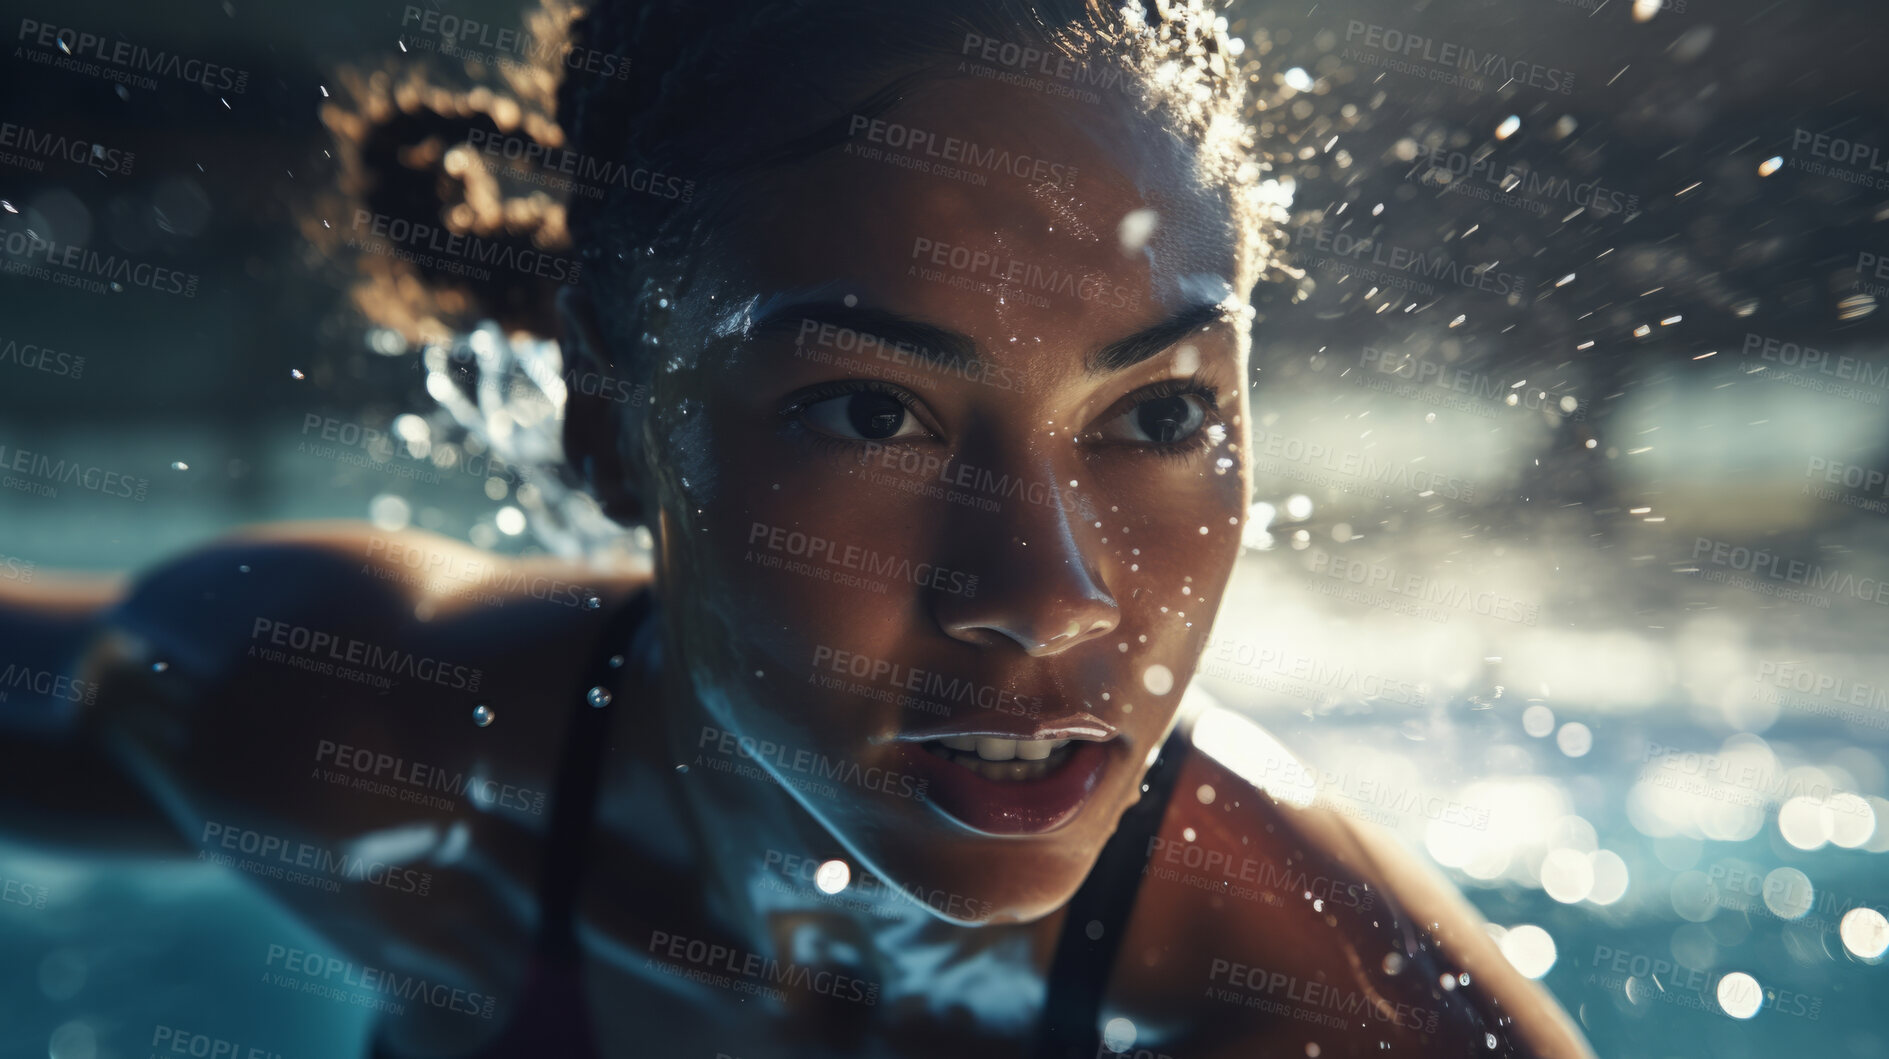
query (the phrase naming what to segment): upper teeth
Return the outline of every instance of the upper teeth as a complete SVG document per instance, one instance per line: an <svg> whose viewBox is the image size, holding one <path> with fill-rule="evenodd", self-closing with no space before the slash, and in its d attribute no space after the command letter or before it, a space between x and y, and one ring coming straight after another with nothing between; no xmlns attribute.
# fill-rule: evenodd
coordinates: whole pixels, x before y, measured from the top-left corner
<svg viewBox="0 0 1889 1059"><path fill-rule="evenodd" d="M978 736L949 737L941 740L946 747L960 751L975 751L979 758L990 761L1025 760L1042 760L1047 758L1052 751L1068 744L1070 739L1040 740L1026 740Z"/></svg>

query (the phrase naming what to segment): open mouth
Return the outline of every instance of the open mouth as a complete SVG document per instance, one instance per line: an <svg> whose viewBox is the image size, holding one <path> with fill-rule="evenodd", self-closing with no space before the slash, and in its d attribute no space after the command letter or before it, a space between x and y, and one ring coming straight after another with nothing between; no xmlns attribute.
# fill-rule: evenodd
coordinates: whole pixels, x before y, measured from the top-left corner
<svg viewBox="0 0 1889 1059"><path fill-rule="evenodd" d="M1028 740L972 736L925 740L921 745L933 755L947 759L989 780L1004 782L1026 781L1042 778L1059 767L1070 755L1071 739Z"/></svg>
<svg viewBox="0 0 1889 1059"><path fill-rule="evenodd" d="M975 830L991 834L1042 834L1069 823L1080 811L1115 760L1127 756L1114 727L1086 714L1076 714L1038 725L1028 738L985 731L966 734L915 732L902 739L897 751L905 767L928 781L926 799L938 809Z"/></svg>

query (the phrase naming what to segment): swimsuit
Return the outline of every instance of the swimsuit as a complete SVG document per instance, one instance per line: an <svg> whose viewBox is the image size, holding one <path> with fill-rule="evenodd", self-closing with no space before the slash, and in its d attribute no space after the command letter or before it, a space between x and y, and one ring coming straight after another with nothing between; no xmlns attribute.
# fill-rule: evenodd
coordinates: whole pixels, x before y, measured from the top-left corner
<svg viewBox="0 0 1889 1059"><path fill-rule="evenodd" d="M612 707L575 709L562 748L538 898L539 925L519 1004L501 1035L471 1055L477 1059L510 1059L546 1055L567 1059L594 1059L602 1055L594 1039L584 996L574 912L586 847L594 814ZM1090 1059L1102 1053L1098 1021L1102 997L1139 887L1148 841L1158 830L1191 744L1177 728L1144 778L1144 796L1125 813L1087 878L1073 897L1050 965L1044 1015L1033 1054L1039 1059ZM610 616L599 639L592 666L566 701L585 704L590 689L619 686L626 659L640 659L656 629L646 623L654 595L645 589ZM376 1048L376 1059L388 1054Z"/></svg>

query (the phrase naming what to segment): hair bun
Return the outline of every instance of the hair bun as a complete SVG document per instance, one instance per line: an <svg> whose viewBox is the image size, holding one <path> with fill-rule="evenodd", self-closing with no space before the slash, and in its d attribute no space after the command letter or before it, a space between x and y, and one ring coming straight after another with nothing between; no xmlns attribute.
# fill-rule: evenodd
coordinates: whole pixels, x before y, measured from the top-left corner
<svg viewBox="0 0 1889 1059"><path fill-rule="evenodd" d="M561 68L555 57L568 53L576 8L565 0L548 0L527 16L528 58L463 51L451 58L417 48L372 68L350 67L337 72L335 97L322 107L321 118L334 137L340 178L303 221L303 231L328 261L352 275L352 303L371 321L419 344L467 331L486 318L508 329L549 335L554 324L553 299L558 286L578 280L583 268L571 250L566 203L572 181L547 162L568 142L554 115Z"/></svg>

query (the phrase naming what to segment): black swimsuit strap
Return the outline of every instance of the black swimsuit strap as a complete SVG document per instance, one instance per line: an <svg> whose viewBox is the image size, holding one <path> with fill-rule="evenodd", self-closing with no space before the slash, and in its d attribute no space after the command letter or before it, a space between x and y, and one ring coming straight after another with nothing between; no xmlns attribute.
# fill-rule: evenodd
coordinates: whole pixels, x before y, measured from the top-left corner
<svg viewBox="0 0 1889 1059"><path fill-rule="evenodd" d="M1192 746L1184 726L1177 726L1144 778L1145 789L1140 800L1124 812L1116 830L1105 845L1089 875L1067 905L1068 911L1048 973L1044 1020L1035 1055L1040 1059L1092 1059L1101 1053L1101 1035L1098 1026L1102 999L1148 860L1148 841L1157 833Z"/></svg>
<svg viewBox="0 0 1889 1059"><path fill-rule="evenodd" d="M603 763L615 712L643 705L633 701L610 702L598 709L587 702L591 688L618 689L627 694L643 687L639 661L644 645L638 632L649 633L645 620L652 607L653 593L645 588L607 617L580 682L560 705L570 711L558 764L538 888L539 921L530 966L511 1020L499 1037L479 1050L478 1056L503 1059L555 1054L560 1059L586 1059L600 1054L592 1033L581 980L575 914L585 856L594 819Z"/></svg>
<svg viewBox="0 0 1889 1059"><path fill-rule="evenodd" d="M540 922L537 952L555 958L574 958L579 954L574 929L574 913L580 877L595 813L603 761L611 726L617 711L638 707L638 702L609 702L599 709L587 701L591 689L640 690L641 682L633 671L625 682L625 669L636 671L641 652L630 644L651 609L654 593L645 587L612 614L593 647L587 671L568 698L574 712L565 732L552 802L552 817L539 887Z"/></svg>

